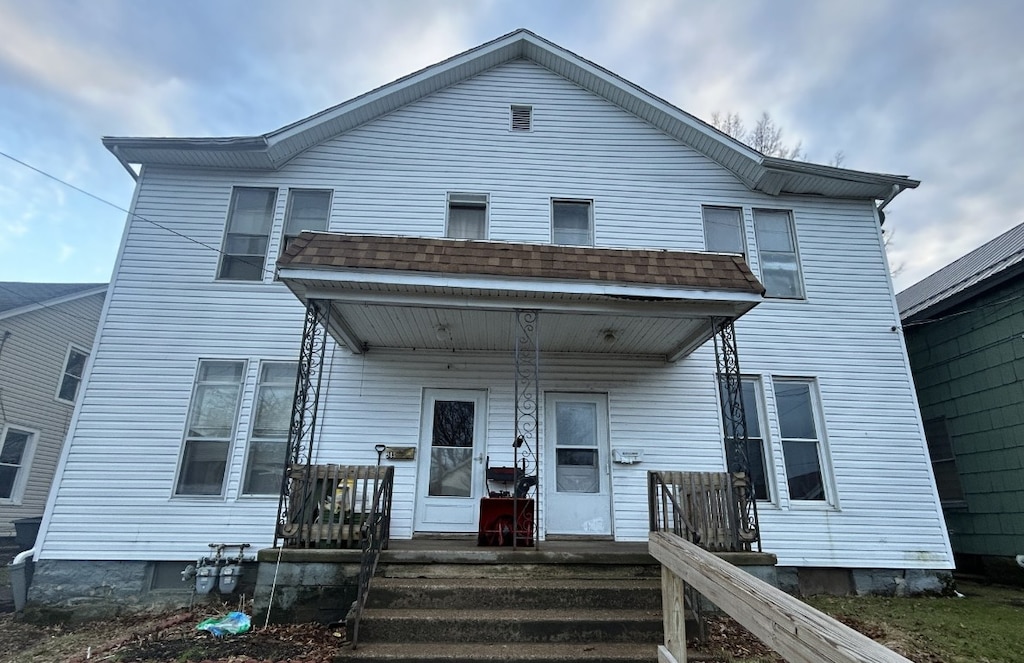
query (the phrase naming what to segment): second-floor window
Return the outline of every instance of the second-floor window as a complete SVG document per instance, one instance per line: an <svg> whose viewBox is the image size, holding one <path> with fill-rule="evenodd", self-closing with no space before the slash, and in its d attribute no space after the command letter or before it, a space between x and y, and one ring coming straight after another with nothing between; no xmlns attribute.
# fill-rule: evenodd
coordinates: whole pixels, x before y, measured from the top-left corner
<svg viewBox="0 0 1024 663"><path fill-rule="evenodd" d="M711 252L740 254L746 256L746 245L742 210L738 208L716 207L705 207L702 209L706 251Z"/></svg>
<svg viewBox="0 0 1024 663"><path fill-rule="evenodd" d="M801 299L804 295L803 282L797 246L797 240L792 217L789 211L754 209L753 214L755 234L761 270L761 280L769 297Z"/></svg>
<svg viewBox="0 0 1024 663"><path fill-rule="evenodd" d="M487 239L487 208L488 198L486 194L459 193L448 193L448 202L446 232L445 237L460 239Z"/></svg>
<svg viewBox="0 0 1024 663"><path fill-rule="evenodd" d="M89 354L71 345L68 350L62 375L57 394L57 399L68 403L74 403L76 399L82 379L86 362Z"/></svg>
<svg viewBox="0 0 1024 663"><path fill-rule="evenodd" d="M583 246L592 246L594 242L592 206L591 201L575 200L552 200L552 244Z"/></svg>
<svg viewBox="0 0 1024 663"><path fill-rule="evenodd" d="M234 434L247 362L240 360L200 360L187 420L184 444L175 494L186 496L220 496L223 492L229 451Z"/></svg>
<svg viewBox="0 0 1024 663"><path fill-rule="evenodd" d="M288 244L304 230L315 231L324 231L328 229L331 203L331 190L310 190L294 189L289 191L288 198L288 206L283 229L281 245L281 254L287 249Z"/></svg>
<svg viewBox="0 0 1024 663"><path fill-rule="evenodd" d="M218 279L249 280L262 280L270 233L272 226L277 193L277 189L236 187L233 192L223 243L221 260L218 272Z"/></svg>
<svg viewBox="0 0 1024 663"><path fill-rule="evenodd" d="M959 506L964 504L964 495L947 420L944 416L924 421L924 430L936 485L940 499L944 506Z"/></svg>

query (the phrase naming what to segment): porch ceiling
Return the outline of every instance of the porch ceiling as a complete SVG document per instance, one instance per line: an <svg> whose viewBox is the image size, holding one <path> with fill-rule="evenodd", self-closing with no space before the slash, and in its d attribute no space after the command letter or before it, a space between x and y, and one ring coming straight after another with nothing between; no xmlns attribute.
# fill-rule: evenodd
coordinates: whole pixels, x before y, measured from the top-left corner
<svg viewBox="0 0 1024 663"><path fill-rule="evenodd" d="M473 351L511 351L516 346L515 310L538 310L541 351L655 356L673 361L692 352L711 337L710 316L736 319L762 300L763 288L740 257L715 254L521 244L428 238L369 236L306 232L294 241L278 264L280 278L301 301L324 300L331 302L329 332L356 354L376 348L402 348Z"/></svg>

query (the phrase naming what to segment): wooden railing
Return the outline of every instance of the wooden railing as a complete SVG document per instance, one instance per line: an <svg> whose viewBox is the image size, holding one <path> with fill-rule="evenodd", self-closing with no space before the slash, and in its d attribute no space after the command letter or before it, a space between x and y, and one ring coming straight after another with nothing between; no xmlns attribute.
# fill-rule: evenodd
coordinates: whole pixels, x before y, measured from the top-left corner
<svg viewBox="0 0 1024 663"><path fill-rule="evenodd" d="M351 548L362 547L366 524L374 523L374 532L381 538L380 546L386 550L389 538L394 469L390 466L354 466L327 464L323 465L292 465L288 467L286 504L283 517L279 523L277 535L287 547L316 548Z"/></svg>
<svg viewBox="0 0 1024 663"><path fill-rule="evenodd" d="M648 475L648 488L650 531L670 532L712 552L750 552L755 543L760 551L760 542L755 503L750 499L745 476L741 473L650 471Z"/></svg>
<svg viewBox="0 0 1024 663"><path fill-rule="evenodd" d="M650 552L662 565L662 586L665 644L659 648L659 663L686 663L686 641L684 607L684 587L688 584L791 663L910 663L909 660L769 584L728 563L683 538L667 532L651 531L649 545Z"/></svg>

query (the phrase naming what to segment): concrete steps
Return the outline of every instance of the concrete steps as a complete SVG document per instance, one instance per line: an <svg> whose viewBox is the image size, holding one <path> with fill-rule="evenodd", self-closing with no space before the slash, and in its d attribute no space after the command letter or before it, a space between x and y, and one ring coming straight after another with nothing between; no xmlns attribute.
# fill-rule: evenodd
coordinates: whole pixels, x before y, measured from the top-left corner
<svg viewBox="0 0 1024 663"><path fill-rule="evenodd" d="M634 561L594 564L579 563L503 564L501 559L484 564L454 562L450 559L431 564L396 564L385 567L373 582L369 600L359 625L359 649L345 652L338 660L357 661L485 663L496 661L530 663L584 661L591 663L652 663L657 660L657 645L663 641L659 567Z"/></svg>

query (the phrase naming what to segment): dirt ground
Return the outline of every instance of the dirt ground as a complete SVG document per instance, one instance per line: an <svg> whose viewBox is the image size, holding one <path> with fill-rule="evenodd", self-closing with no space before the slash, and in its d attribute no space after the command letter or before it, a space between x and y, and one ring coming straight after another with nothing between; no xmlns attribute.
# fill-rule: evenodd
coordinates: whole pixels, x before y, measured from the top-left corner
<svg viewBox="0 0 1024 663"><path fill-rule="evenodd" d="M329 629L317 624L272 625L239 635L226 635L219 639L204 631L196 631L196 625L205 618L220 613L205 608L158 615L141 615L75 625L40 626L15 620L11 614L0 615L0 663L83 663L97 661L176 663L260 663L272 661L286 663L324 663L333 661L344 641L344 629Z"/></svg>

